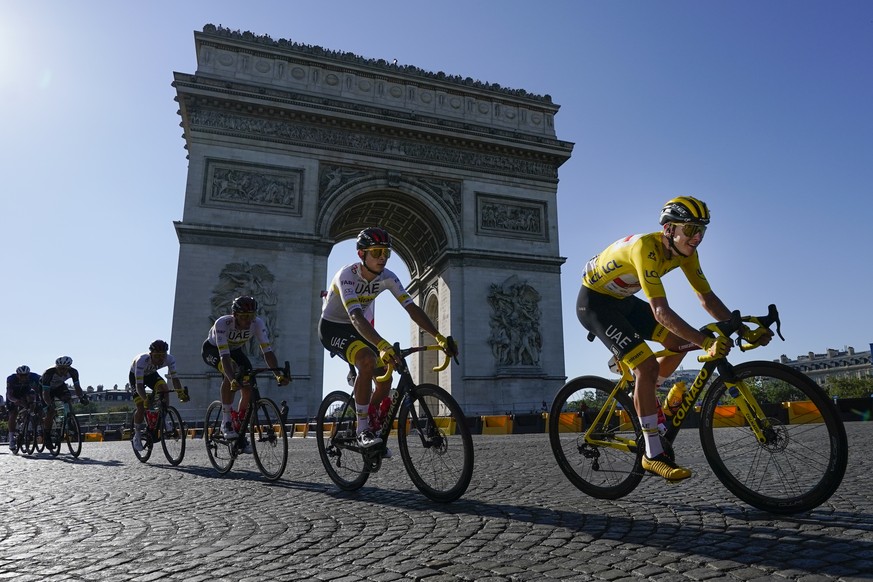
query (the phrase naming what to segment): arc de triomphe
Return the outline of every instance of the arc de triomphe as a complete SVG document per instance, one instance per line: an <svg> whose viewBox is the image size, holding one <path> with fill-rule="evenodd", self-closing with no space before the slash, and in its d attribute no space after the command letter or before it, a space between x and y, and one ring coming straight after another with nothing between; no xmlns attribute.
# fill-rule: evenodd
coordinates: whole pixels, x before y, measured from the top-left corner
<svg viewBox="0 0 873 582"><path fill-rule="evenodd" d="M333 244L354 237L365 226L382 225L393 235L396 251L410 271L409 290L443 332L457 337L462 349L461 362L438 374L431 372L434 351L412 363L418 380L436 382L452 392L468 414L512 410L548 402L564 380L563 340L556 194L559 168L570 156L573 144L556 139L554 119L559 107L543 96L345 53L207 25L195 36L197 71L173 75L189 163L183 218L175 223L180 246L171 346L193 400L182 411L195 418L218 394L219 376L200 360L201 345L215 317L228 313L232 297L248 293L258 297L280 359L291 361L293 384L280 390L271 379L261 391L289 404L289 417L314 416L323 393L323 349L316 334L323 290L328 283L327 262ZM432 341L412 326L407 342Z"/></svg>

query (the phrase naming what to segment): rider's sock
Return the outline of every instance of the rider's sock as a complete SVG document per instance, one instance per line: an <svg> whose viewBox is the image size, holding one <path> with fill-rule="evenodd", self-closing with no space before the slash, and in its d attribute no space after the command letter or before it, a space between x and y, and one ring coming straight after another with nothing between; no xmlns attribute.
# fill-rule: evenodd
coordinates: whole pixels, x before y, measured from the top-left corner
<svg viewBox="0 0 873 582"><path fill-rule="evenodd" d="M357 422L357 435L369 429L369 419L368 417L369 403L365 404L359 404L356 402L355 406L356 410Z"/></svg>
<svg viewBox="0 0 873 582"><path fill-rule="evenodd" d="M226 424L231 421L232 404L222 404L222 427Z"/></svg>
<svg viewBox="0 0 873 582"><path fill-rule="evenodd" d="M660 435L658 428L658 415L654 414L640 417L640 421L645 438L646 450L646 454L649 458L653 458L663 453L663 448L661 444Z"/></svg>

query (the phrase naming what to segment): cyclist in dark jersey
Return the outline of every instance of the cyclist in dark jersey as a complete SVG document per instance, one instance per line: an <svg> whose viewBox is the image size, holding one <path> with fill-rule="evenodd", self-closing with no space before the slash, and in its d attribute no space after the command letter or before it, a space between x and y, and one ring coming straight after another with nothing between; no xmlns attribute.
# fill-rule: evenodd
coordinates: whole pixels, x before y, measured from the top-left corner
<svg viewBox="0 0 873 582"><path fill-rule="evenodd" d="M587 263L577 301L577 317L584 327L597 336L612 352L615 358L629 366L635 374L634 404L645 436L646 450L642 463L644 469L674 482L691 476L691 471L674 463L663 451L658 428L659 405L656 393L657 386L676 370L689 346L699 346L715 357L727 356L731 346L727 338L707 336L689 324L670 308L661 278L676 267L681 268L706 311L717 321L729 319L731 312L711 289L700 267L697 251L711 218L706 203L689 196L670 199L662 209L660 217L661 231L625 237L615 242ZM682 353L656 360L646 340L658 341L668 349ZM745 338L752 343L769 343L770 335L763 334ZM648 303L634 295L641 290L647 295Z"/></svg>
<svg viewBox="0 0 873 582"><path fill-rule="evenodd" d="M74 389L82 404L86 404L89 400L88 396L82 391L77 369L72 367L72 358L68 356L62 356L57 359L54 367L47 369L39 379L42 386L42 397L47 407L44 423L45 438L46 444L50 444L50 431L56 412L53 404L54 398L67 403L71 402L71 395L66 380L72 380Z"/></svg>
<svg viewBox="0 0 873 582"><path fill-rule="evenodd" d="M34 401L40 388L40 376L32 372L28 366L22 365L16 369L15 373L7 377L6 398L6 405L8 413L9 445L11 450L15 448L17 415L19 410L24 408Z"/></svg>

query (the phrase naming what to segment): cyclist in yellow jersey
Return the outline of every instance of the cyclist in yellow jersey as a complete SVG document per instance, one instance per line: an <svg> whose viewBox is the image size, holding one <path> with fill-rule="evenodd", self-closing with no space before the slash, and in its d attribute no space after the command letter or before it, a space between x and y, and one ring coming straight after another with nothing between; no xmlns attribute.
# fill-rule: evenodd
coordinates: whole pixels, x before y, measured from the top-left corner
<svg viewBox="0 0 873 582"><path fill-rule="evenodd" d="M577 317L584 327L598 337L612 352L617 359L630 366L636 378L634 403L645 437L646 452L641 463L644 469L674 482L691 476L691 471L676 464L664 453L658 429L658 413L657 386L675 371L684 356L684 352L657 360L645 340L653 340L674 351L686 350L689 343L703 348L710 356L721 357L728 354L731 346L726 337L708 337L687 323L669 305L661 278L677 267L681 268L706 311L717 321L729 319L731 312L710 287L700 267L697 251L710 220L710 213L705 203L689 195L670 199L662 209L660 217L661 231L626 237L615 242L587 263L577 301ZM748 339L753 343L769 344L770 334ZM634 295L641 290L646 295L648 303Z"/></svg>

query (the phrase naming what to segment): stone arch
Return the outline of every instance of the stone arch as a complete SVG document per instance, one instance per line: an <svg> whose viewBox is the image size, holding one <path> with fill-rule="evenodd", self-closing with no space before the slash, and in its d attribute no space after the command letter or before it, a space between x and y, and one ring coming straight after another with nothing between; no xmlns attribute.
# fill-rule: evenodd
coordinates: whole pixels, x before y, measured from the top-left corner
<svg viewBox="0 0 873 582"><path fill-rule="evenodd" d="M419 381L433 381L452 393L468 414L537 408L564 382L563 344L557 222L558 169L570 156L573 144L557 139L553 122L559 108L549 97L409 66L398 68L379 60L208 25L195 34L196 73L173 73L188 165L183 217L175 225L180 244L171 347L193 399L181 408L187 419L198 419L208 403L216 398L221 377L201 360L200 347L216 311L209 299L251 288L267 297L276 355L291 362L293 390L261 385L261 393L288 404L290 417L314 416L322 397L324 349L316 337L328 260L333 244L356 236L363 227L379 223L390 231L411 275L407 289L434 319L441 332L455 336L462 348L461 364L434 375L424 354L413 363ZM515 316L522 317L530 337L543 338L535 354L498 361L488 337L508 327ZM433 339L419 337L415 326L410 333L412 341Z"/></svg>

